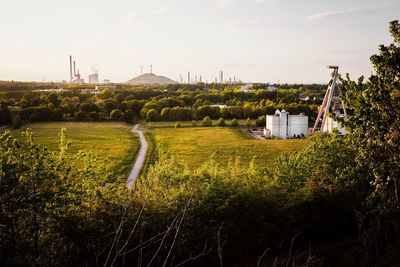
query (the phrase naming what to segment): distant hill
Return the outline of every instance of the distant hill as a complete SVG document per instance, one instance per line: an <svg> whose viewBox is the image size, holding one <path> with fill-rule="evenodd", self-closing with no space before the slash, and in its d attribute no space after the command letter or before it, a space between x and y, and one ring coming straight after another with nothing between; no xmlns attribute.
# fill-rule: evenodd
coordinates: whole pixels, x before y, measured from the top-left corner
<svg viewBox="0 0 400 267"><path fill-rule="evenodd" d="M146 73L144 74L127 81L128 84L176 84L179 83L175 81L164 76L159 76L152 73Z"/></svg>

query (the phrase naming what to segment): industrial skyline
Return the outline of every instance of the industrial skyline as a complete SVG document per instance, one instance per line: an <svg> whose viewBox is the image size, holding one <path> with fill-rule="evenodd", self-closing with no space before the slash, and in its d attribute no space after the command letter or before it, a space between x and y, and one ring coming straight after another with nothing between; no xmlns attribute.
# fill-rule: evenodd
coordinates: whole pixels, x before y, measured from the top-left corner
<svg viewBox="0 0 400 267"><path fill-rule="evenodd" d="M386 26L390 20L398 19L400 0L353 0L321 1L315 0L299 1L277 0L207 0L201 1L157 0L141 1L137 0L112 2L108 1L52 1L48 0L32 1L16 0L3 3L0 12L0 22L3 40L0 44L0 80L43 81L59 81L68 79L68 70L65 66L65 58L72 54L79 60L79 72L86 80L91 73L91 66L96 65L107 78L116 82L123 82L137 74L139 64L156 66L154 72L177 80L186 76L188 70L193 74L191 78L201 75L203 81L221 80L217 72L222 69L227 81L239 75L241 80L248 82L297 83L324 83L328 77L321 66L336 64L341 66L341 73L350 73L354 76L369 75L373 69L368 58L377 51L378 44L391 42Z"/></svg>

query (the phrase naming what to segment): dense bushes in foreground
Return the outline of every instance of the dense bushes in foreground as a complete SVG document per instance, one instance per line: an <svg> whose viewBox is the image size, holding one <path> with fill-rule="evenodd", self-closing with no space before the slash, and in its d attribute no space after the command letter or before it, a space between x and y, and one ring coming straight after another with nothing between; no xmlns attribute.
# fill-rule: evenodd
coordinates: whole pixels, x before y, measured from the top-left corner
<svg viewBox="0 0 400 267"><path fill-rule="evenodd" d="M191 171L159 148L156 164L151 167L145 177L138 182L132 192L128 192L123 183L113 183L101 167L101 163L92 155L81 153L77 156L67 153L68 143L62 134L60 141L60 152L50 153L45 149L32 143L31 133L27 131L25 141L17 141L8 134L3 134L0 139L0 181L1 185L0 248L0 264L10 266L33 266L37 265L68 266L89 266L110 265L123 266L126 261L149 263L159 266L165 262L175 265L197 255L202 257L190 260L190 264L217 264L221 260L228 264L238 260L248 259L255 262L265 249L270 248L272 255L277 255L282 251L278 249L280 241L284 244L284 250L290 247L287 241L296 233L295 229L302 232L302 240L316 241L354 233L353 209L358 202L351 193L353 188L344 185L330 188L311 183L298 184L297 180L277 175L277 170L256 170L251 162L248 169L240 168L238 162L233 159L225 166L218 165L212 158L197 170ZM314 142L327 145L333 144L329 137L318 137ZM297 185L297 190L287 191L288 181ZM327 177L334 186L339 183Z"/></svg>

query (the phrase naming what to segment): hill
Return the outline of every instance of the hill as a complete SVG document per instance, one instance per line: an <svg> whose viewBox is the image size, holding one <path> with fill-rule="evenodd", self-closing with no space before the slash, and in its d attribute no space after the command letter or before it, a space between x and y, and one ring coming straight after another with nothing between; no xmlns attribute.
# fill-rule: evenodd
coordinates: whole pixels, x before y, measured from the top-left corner
<svg viewBox="0 0 400 267"><path fill-rule="evenodd" d="M144 74L127 81L128 84L176 84L179 83L175 81L164 76L159 76L152 73L146 73Z"/></svg>

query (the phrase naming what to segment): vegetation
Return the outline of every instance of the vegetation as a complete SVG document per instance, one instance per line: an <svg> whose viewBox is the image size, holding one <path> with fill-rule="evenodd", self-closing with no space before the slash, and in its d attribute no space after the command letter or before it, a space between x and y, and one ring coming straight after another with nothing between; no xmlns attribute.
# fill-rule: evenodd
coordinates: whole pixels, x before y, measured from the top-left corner
<svg viewBox="0 0 400 267"><path fill-rule="evenodd" d="M32 138L35 144L39 144L45 146L51 151L56 151L59 149L58 140L58 133L64 128L71 142L68 151L73 154L83 151L94 153L101 158L109 160L107 164L110 168L117 169L119 173L124 174L130 169L134 160L139 147L139 142L138 137L130 132L131 127L127 124L110 122L102 123L96 122L92 123L80 122L63 122L61 123L53 122L47 123L39 123L29 124L21 130L15 132L15 137L22 138L22 134L27 127L33 130Z"/></svg>
<svg viewBox="0 0 400 267"><path fill-rule="evenodd" d="M164 144L166 148L173 154L177 161L183 162L193 168L200 167L212 154L215 161L224 165L230 160L235 161L238 156L241 166L248 166L248 164L255 156L255 165L259 168L271 166L274 160L283 152L292 152L299 151L307 145L310 141L303 139L281 140L269 140L261 141L250 138L240 132L239 130L227 128L183 128L179 129L167 128L153 128L151 131L157 144Z"/></svg>
<svg viewBox="0 0 400 267"><path fill-rule="evenodd" d="M136 184L134 190L129 191L116 173L108 171L103 159L90 153L70 151L65 130L61 130L57 144L50 150L34 142L34 136L29 129L18 135L7 132L0 134L0 266L126 266L130 264L153 266L167 266L198 265L205 266L260 265L269 263L276 266L398 266L400 255L399 161L399 131L400 23L396 21L390 23L390 30L394 39L393 44L380 47L379 53L371 58L376 72L366 81L342 80L346 104L353 116L342 122L351 133L346 137L336 134L315 134L308 140L271 140L263 142L244 138L237 128L156 128L151 130L156 143L165 143L167 147L158 146L151 155L154 163ZM301 143L310 145L295 153L289 153L291 144L298 148ZM236 155L243 155L244 151L255 151L242 160L229 158ZM253 154L271 156L258 163ZM54 107L61 103L53 96L47 98ZM28 116L45 114L48 110L41 108ZM78 112L89 113L93 106L88 105ZM214 146L219 152L206 160ZM102 92L99 99L107 99L110 92ZM197 156L199 164L197 168L191 167ZM202 108L209 113L217 109ZM111 105L107 108L110 112L116 108ZM282 153L271 163L278 151ZM182 154L187 157L179 159Z"/></svg>
<svg viewBox="0 0 400 267"><path fill-rule="evenodd" d="M319 90L314 91L312 100L304 100L304 94L311 94L306 87L302 89L285 89L274 91L269 91L266 85L258 85L253 92L242 92L239 85L217 85L209 92L205 84L193 85L153 86L138 86L118 85L116 90L104 89L100 92L89 89L87 84L80 90L76 90L76 85L67 85L67 89L58 91L46 90L50 85L40 84L31 84L34 90L21 90L15 88L25 88L29 83L11 83L9 90L0 93L0 109L1 119L0 124L11 124L13 117L19 115L23 123L47 121L100 121L104 120L123 121L130 123L140 121L184 121L201 120L207 116L214 121L220 118L227 119L245 119L250 118L255 119L266 114L273 114L277 108L284 108L290 112L296 114L302 112L309 116L313 119L316 115L316 104L320 103L323 92ZM7 89L7 83L0 82L0 92L2 84ZM43 85L42 90L36 87ZM227 106L221 108L221 104Z"/></svg>

